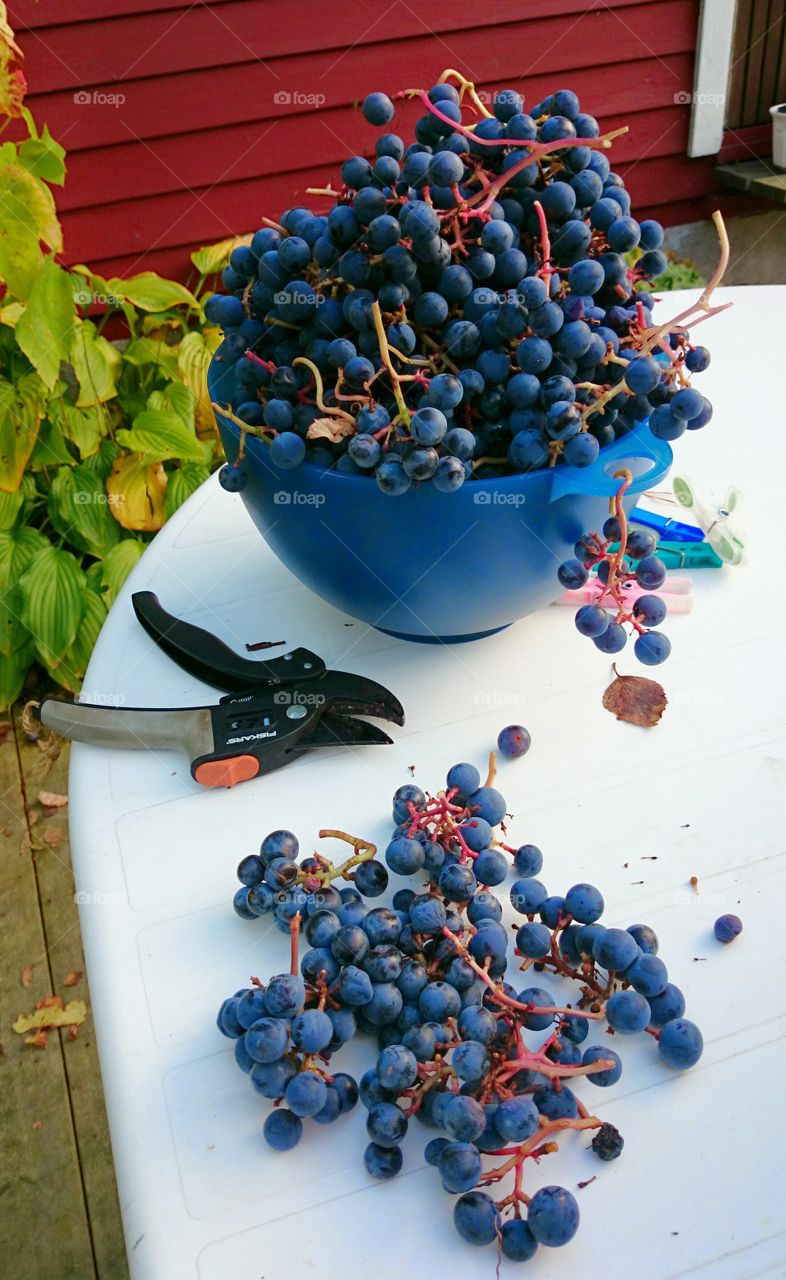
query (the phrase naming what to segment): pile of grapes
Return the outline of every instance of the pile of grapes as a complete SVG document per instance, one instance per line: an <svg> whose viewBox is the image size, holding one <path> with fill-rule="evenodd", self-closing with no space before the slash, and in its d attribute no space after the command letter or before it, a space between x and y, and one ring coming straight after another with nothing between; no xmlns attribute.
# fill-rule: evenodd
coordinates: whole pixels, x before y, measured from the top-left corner
<svg viewBox="0 0 786 1280"><path fill-rule="evenodd" d="M470 82L450 70L429 90L402 90L396 100L417 99L424 109L411 144L389 131L377 137L374 160L354 155L343 163L339 187L319 190L324 212L296 206L259 228L248 246L236 247L222 276L225 292L206 302L206 316L225 331L216 359L234 367L234 392L225 410L240 428L240 453L220 474L224 487L237 492L247 483L243 462L246 437L252 433L269 445L271 463L285 469L307 462L356 476L374 476L381 491L396 496L425 481L448 493L466 482L557 465L589 466L603 446L646 423L658 438L672 440L709 422L713 408L688 379L708 367L709 353L689 342L689 319L712 312L708 302L722 264L699 303L666 324L652 324L653 294L637 287L665 270L661 225L631 217L629 195L604 154L619 131L603 134L571 90L559 90L528 110L514 89L498 91L490 113ZM366 121L382 129L396 114L393 100L375 92L362 103ZM726 235L717 214L724 257Z"/></svg>
<svg viewBox="0 0 786 1280"><path fill-rule="evenodd" d="M602 925L603 896L590 884L576 884L563 896L550 894L539 878L543 857L535 846L512 847L504 839L505 800L494 786L493 761L484 785L474 765L461 763L449 769L445 788L432 796L408 782L393 797L394 832L381 863L369 843L334 830L319 833L349 841L355 852L337 868L320 853L298 862L298 840L287 830L268 834L259 852L241 861L235 909L245 920L270 914L291 940L291 970L237 992L220 1006L218 1028L235 1042L235 1058L256 1092L275 1103L263 1124L263 1136L273 1149L284 1151L300 1142L306 1118L328 1126L360 1101L368 1111L365 1167L373 1178L389 1179L403 1167L402 1142L412 1121L426 1129L425 1158L455 1201L453 1215L458 1234L473 1245L496 1244L506 1258L524 1262L541 1246L563 1246L577 1231L580 1210L571 1191L552 1184L528 1195L523 1184L528 1163L556 1152L559 1137L575 1132L591 1135L591 1148L604 1162L619 1157L624 1141L614 1126L591 1115L573 1088L583 1078L601 1089L618 1081L622 1070L618 1038L643 1032L654 1038L662 1063L679 1070L695 1065L704 1046L699 1028L684 1018L685 998L668 977L653 929L640 923L623 929ZM377 1039L377 1061L358 1081L333 1067L334 1055L359 1031ZM515 927L515 955L526 975L523 990L514 985L501 899L490 890L503 884L511 867L517 875L508 895L514 911L525 918ZM390 907L366 904L388 887L388 868L398 876L422 876L420 885L395 891ZM542 985L544 972L556 979L565 998ZM310 948L298 959L301 932Z"/></svg>

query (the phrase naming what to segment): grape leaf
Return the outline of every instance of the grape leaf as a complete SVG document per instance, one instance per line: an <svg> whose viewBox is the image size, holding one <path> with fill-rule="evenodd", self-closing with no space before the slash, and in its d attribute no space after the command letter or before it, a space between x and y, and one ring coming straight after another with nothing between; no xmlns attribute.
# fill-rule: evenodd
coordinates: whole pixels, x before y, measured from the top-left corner
<svg viewBox="0 0 786 1280"><path fill-rule="evenodd" d="M661 685L650 679L638 676L619 675L614 666L615 678L603 694L603 706L621 720L644 727L651 727L659 723L667 703L666 695Z"/></svg>

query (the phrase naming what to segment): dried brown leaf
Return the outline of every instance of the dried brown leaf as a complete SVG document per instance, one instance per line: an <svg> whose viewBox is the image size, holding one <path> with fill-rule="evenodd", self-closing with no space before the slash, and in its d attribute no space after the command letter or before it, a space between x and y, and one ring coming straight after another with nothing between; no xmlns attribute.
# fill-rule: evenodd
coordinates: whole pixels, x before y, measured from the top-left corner
<svg viewBox="0 0 786 1280"><path fill-rule="evenodd" d="M657 682L641 676L618 675L614 666L615 678L607 688L603 696L603 706L621 720L644 727L651 727L659 723L668 701L663 688Z"/></svg>
<svg viewBox="0 0 786 1280"><path fill-rule="evenodd" d="M309 425L307 432L307 439L327 438L333 442L337 442L355 433L355 424L350 420L327 417L317 419Z"/></svg>
<svg viewBox="0 0 786 1280"><path fill-rule="evenodd" d="M28 988L31 984L35 965L31 964L23 967L21 971L21 983L24 988Z"/></svg>
<svg viewBox="0 0 786 1280"><path fill-rule="evenodd" d="M64 807L68 804L68 796L64 794L40 790L38 793L38 800L45 808L56 809Z"/></svg>
<svg viewBox="0 0 786 1280"><path fill-rule="evenodd" d="M52 848L56 848L62 843L65 838L65 829L59 826L51 826L44 831L42 837L44 844Z"/></svg>
<svg viewBox="0 0 786 1280"><path fill-rule="evenodd" d="M58 1008L62 1009L64 1004L63 997L55 994L47 996L37 1002L35 1008L38 1010L50 1008Z"/></svg>
<svg viewBox="0 0 786 1280"><path fill-rule="evenodd" d="M63 986L68 987L76 985L80 982L83 976L83 971L72 971L67 974L63 980Z"/></svg>

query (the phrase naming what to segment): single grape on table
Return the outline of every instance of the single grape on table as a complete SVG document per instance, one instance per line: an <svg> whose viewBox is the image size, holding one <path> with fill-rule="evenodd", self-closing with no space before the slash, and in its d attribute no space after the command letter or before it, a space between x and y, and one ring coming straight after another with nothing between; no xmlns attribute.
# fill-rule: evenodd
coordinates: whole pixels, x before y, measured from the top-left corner
<svg viewBox="0 0 786 1280"><path fill-rule="evenodd" d="M454 1201L453 1222L461 1238L474 1245L495 1245L511 1261L527 1261L540 1249L568 1244L579 1228L579 1206L572 1191L555 1183L527 1192L527 1171L557 1151L559 1141L583 1136L602 1163L620 1156L624 1140L612 1123L590 1114L582 1087L609 1089L621 1078L626 1038L646 1033L665 1069L684 1070L696 1064L704 1047L700 1029L684 1016L686 1001L658 954L658 937L649 925L605 926L603 894L585 881L551 895L542 879L543 855L535 845L509 843L505 797L497 790L493 752L485 779L473 763L454 763L442 788L431 794L410 780L391 797L393 830L382 860L371 842L331 828L318 834L348 844L350 854L337 864L320 851L299 860L299 841L289 830L272 831L239 865L234 908L243 920L270 917L289 940L289 969L234 992L218 1010L218 1029L235 1043L235 1059L256 1093L273 1104L262 1125L262 1138L272 1150L285 1152L301 1142L311 1122L329 1128L360 1101L367 1114L363 1163L371 1179L393 1178L405 1164L404 1142L416 1133L425 1140L425 1160ZM369 1037L377 1052L359 1081L336 1067L341 1048L360 1033ZM388 887L389 872L415 883L395 889L388 906L376 902ZM508 899L516 918L511 929L498 890L512 873Z"/></svg>

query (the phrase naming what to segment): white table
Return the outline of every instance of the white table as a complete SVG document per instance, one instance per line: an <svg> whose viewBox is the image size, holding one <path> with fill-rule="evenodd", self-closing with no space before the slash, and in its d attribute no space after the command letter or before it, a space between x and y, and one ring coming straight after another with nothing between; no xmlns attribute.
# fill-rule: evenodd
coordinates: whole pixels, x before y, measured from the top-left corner
<svg viewBox="0 0 786 1280"><path fill-rule="evenodd" d="M698 331L714 352L712 366L697 382L717 406L712 425L677 442L677 466L712 491L736 482L746 492L753 560L747 569L696 572L694 614L669 620L673 657L660 671L670 702L661 725L650 732L617 723L600 705L610 666L573 628L571 611L554 606L483 642L447 648L400 643L340 614L304 589L269 552L236 498L210 480L170 521L131 575L100 636L84 687L89 700L180 706L214 700L212 690L188 677L156 650L131 615L130 592L150 587L170 610L214 631L236 648L265 637L310 645L329 662L390 683L407 708L407 723L392 747L315 756L268 778L213 792L198 788L180 757L74 746L71 776L72 840L81 919L130 1262L134 1280L302 1280L392 1280L412 1274L494 1275L494 1250L474 1252L451 1226L451 1201L421 1157L425 1130L413 1123L405 1145L405 1172L390 1184L373 1184L362 1168L365 1114L361 1106L327 1131L312 1126L298 1149L282 1157L265 1148L260 1125L269 1105L256 1097L213 1025L218 1002L249 979L285 968L287 940L264 921L242 923L230 909L237 861L273 827L292 827L308 849L321 825L348 829L384 845L389 835L389 796L415 763L419 783L436 790L454 760L482 761L502 724L523 721L532 732L533 748L523 761L502 764L499 784L508 798L515 842L535 841L545 851L544 879L553 893L585 878L603 888L609 923L652 922L661 938L661 952L706 1037L699 1067L681 1076L662 1068L651 1041L624 1044L624 1076L613 1090L582 1089L590 1106L621 1129L627 1142L621 1160L602 1166L580 1138L542 1164L534 1179L569 1186L599 1174L578 1196L583 1220L576 1239L564 1250L541 1250L529 1270L542 1277L732 1280L786 1275L785 1131L782 1099L786 997L780 908L786 891L786 714L784 652L786 590L774 567L784 548L783 324L786 287L721 290L736 306ZM728 949L714 942L711 923L725 910L742 915L745 933ZM348 1070L368 1066L373 1049L367 1044L343 1054ZM622 671L642 670L625 651ZM671 296L676 313L688 295Z"/></svg>

